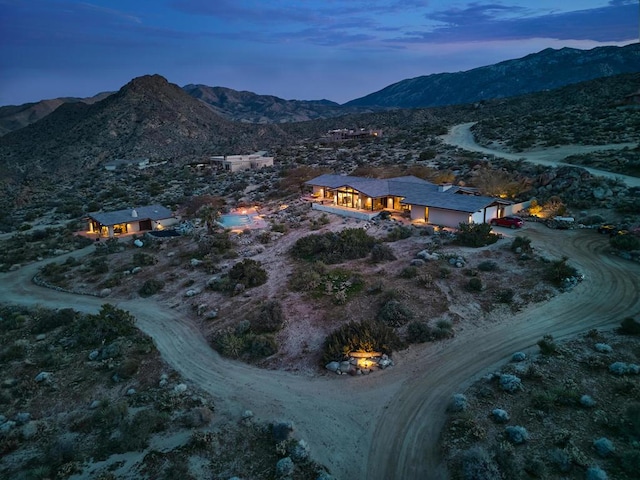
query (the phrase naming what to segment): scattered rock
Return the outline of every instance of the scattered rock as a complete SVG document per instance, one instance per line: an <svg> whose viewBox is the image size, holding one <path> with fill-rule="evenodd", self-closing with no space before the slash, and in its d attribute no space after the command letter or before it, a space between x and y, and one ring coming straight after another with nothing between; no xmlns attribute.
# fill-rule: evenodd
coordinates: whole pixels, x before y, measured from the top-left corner
<svg viewBox="0 0 640 480"><path fill-rule="evenodd" d="M520 362L524 361L527 357L525 353L523 352L517 352L512 355L512 361L515 362Z"/></svg>
<svg viewBox="0 0 640 480"><path fill-rule="evenodd" d="M468 406L468 402L467 398L464 394L458 393L453 395L450 403L448 409L452 412L460 412L466 410Z"/></svg>
<svg viewBox="0 0 640 480"><path fill-rule="evenodd" d="M136 247L140 248L143 247L144 243L139 239L135 239L133 243Z"/></svg>
<svg viewBox="0 0 640 480"><path fill-rule="evenodd" d="M287 477L293 474L295 466L292 459L289 457L284 457L277 462L276 467L276 477L279 478Z"/></svg>
<svg viewBox="0 0 640 480"><path fill-rule="evenodd" d="M291 448L289 453L292 460L296 463L301 463L306 462L309 458L310 454L310 450L308 444L304 440L300 440Z"/></svg>
<svg viewBox="0 0 640 480"><path fill-rule="evenodd" d="M494 421L498 423L505 423L509 421L510 417L507 411L497 408L496 409L492 410L491 414Z"/></svg>
<svg viewBox="0 0 640 480"><path fill-rule="evenodd" d="M17 424L13 421L9 420L0 425L0 434L6 434L10 432L16 425Z"/></svg>
<svg viewBox="0 0 640 480"><path fill-rule="evenodd" d="M138 266L131 269L131 274L136 274L142 271L142 267Z"/></svg>
<svg viewBox="0 0 640 480"><path fill-rule="evenodd" d="M132 396L136 394L136 389L134 388L130 388L126 391L126 395L128 396Z"/></svg>
<svg viewBox="0 0 640 480"><path fill-rule="evenodd" d="M420 267L424 266L426 264L425 260L417 258L418 259L415 259L411 260L410 264L411 266Z"/></svg>
<svg viewBox="0 0 640 480"><path fill-rule="evenodd" d="M95 400L89 405L89 409L94 410L100 407L101 405L101 401L97 400Z"/></svg>
<svg viewBox="0 0 640 480"><path fill-rule="evenodd" d="M109 296L112 292L113 291L109 288L104 288L100 290L99 295L99 296L103 298Z"/></svg>
<svg viewBox="0 0 640 480"><path fill-rule="evenodd" d="M524 427L520 426L509 426L504 429L510 441L515 444L521 444L527 442L529 439L529 435L527 431Z"/></svg>
<svg viewBox="0 0 640 480"><path fill-rule="evenodd" d="M585 394L581 396L580 401L579 401L582 406L588 408L594 407L596 405L596 401L590 396Z"/></svg>
<svg viewBox="0 0 640 480"><path fill-rule="evenodd" d="M36 376L34 380L38 383L43 383L41 382L49 383L52 381L53 377L53 373L44 371L43 371L36 375Z"/></svg>
<svg viewBox="0 0 640 480"><path fill-rule="evenodd" d="M190 259L190 264L192 267L196 267L202 264L203 262L204 261L195 258L191 258L193 259Z"/></svg>
<svg viewBox="0 0 640 480"><path fill-rule="evenodd" d="M31 421L31 414L27 412L21 412L16 414L15 421L17 425L23 425Z"/></svg>
<svg viewBox="0 0 640 480"><path fill-rule="evenodd" d="M93 361L97 359L99 357L100 353L98 350L94 350L90 352L88 356L89 360Z"/></svg>
<svg viewBox="0 0 640 480"><path fill-rule="evenodd" d="M601 437L593 442L593 445L598 455L604 458L611 456L615 452L615 448L613 444L610 440L605 437Z"/></svg>
<svg viewBox="0 0 640 480"><path fill-rule="evenodd" d="M333 372L337 372L340 367L340 363L336 361L332 361L325 366L326 369Z"/></svg>
<svg viewBox="0 0 640 480"><path fill-rule="evenodd" d="M36 337L36 341L42 341L46 339L46 334L42 333L43 334L38 334Z"/></svg>
<svg viewBox="0 0 640 480"><path fill-rule="evenodd" d="M605 471L598 467L590 467L587 471L586 476L586 480L608 480L608 477Z"/></svg>
<svg viewBox="0 0 640 480"><path fill-rule="evenodd" d="M252 411L250 410L246 410L242 413L242 417L241 415L242 420L247 420L253 418L254 415Z"/></svg>
<svg viewBox="0 0 640 480"><path fill-rule="evenodd" d="M187 385L182 383L177 385L176 385L173 390L174 390L174 393L179 394L185 393L187 389Z"/></svg>
<svg viewBox="0 0 640 480"><path fill-rule="evenodd" d="M609 345L605 343L596 343L594 346L595 350L602 353L609 353L613 352L613 348Z"/></svg>

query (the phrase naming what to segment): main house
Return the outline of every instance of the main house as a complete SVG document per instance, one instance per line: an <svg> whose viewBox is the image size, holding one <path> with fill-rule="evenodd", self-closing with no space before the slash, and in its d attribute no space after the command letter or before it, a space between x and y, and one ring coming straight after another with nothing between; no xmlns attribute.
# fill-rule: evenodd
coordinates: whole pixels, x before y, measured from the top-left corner
<svg viewBox="0 0 640 480"><path fill-rule="evenodd" d="M478 195L471 189L449 185L437 185L413 176L396 177L387 179L379 179L330 174L324 174L304 183L313 188L314 197L320 201L313 203L312 208L345 216L367 219L371 218L383 210L407 211L412 221L420 221L441 226L456 227L461 223L487 223L492 219L513 213L511 208L512 202L502 199Z"/></svg>
<svg viewBox="0 0 640 480"><path fill-rule="evenodd" d="M97 212L88 214L89 228L89 233L97 234L98 236L110 238L119 235L128 234L161 229L174 225L178 222L169 209L160 205L147 206L109 212Z"/></svg>

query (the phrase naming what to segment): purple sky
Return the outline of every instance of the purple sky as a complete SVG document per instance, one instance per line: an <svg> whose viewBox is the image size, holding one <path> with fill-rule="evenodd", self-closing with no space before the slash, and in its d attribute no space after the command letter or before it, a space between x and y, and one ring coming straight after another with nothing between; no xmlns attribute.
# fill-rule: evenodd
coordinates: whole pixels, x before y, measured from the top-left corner
<svg viewBox="0 0 640 480"><path fill-rule="evenodd" d="M91 96L102 91L115 91L136 76L156 73L181 86L192 83L226 87L290 99L328 99L341 103L373 92L403 79L434 73L463 71L534 53L548 47L588 49L605 45L624 45L638 41L640 13L639 0L516 0L512 1L486 0L135 0L0 0L0 105L17 104L62 96Z"/></svg>

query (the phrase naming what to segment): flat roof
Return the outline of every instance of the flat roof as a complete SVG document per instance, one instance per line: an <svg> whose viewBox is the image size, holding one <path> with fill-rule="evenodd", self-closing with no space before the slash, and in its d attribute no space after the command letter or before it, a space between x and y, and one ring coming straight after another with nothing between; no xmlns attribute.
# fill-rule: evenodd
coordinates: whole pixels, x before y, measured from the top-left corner
<svg viewBox="0 0 640 480"><path fill-rule="evenodd" d="M97 212L89 213L89 217L102 225L108 226L136 221L151 220L160 220L172 217L172 211L165 207L160 205L145 206L109 212Z"/></svg>

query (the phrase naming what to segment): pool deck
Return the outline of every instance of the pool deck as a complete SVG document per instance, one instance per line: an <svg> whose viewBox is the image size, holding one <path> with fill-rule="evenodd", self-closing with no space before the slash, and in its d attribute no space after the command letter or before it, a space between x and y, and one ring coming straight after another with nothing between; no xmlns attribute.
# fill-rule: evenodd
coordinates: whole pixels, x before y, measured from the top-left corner
<svg viewBox="0 0 640 480"><path fill-rule="evenodd" d="M218 222L222 227L233 231L237 230L241 231L247 229L264 229L268 227L268 224L257 211L255 208L241 208L239 209L235 209L222 216L230 216L247 217L250 221L245 224L229 226L226 226L220 222Z"/></svg>

